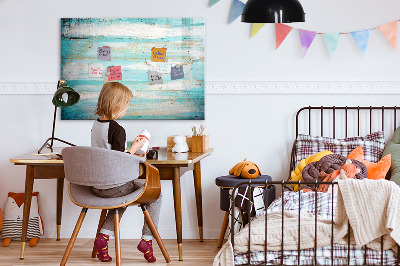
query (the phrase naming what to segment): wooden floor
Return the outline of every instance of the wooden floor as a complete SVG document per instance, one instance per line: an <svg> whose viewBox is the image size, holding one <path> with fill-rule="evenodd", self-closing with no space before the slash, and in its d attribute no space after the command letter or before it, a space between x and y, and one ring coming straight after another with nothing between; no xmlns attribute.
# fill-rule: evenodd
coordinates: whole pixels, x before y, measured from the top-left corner
<svg viewBox="0 0 400 266"><path fill-rule="evenodd" d="M217 240L204 240L204 242L199 242L199 240L183 240L183 261L178 261L178 252L176 240L163 240L172 261L169 265L166 263L156 242L154 240L153 247L157 260L155 264L150 264L143 258L143 254L136 249L136 247L140 240L121 240L122 254L122 265L167 265L171 266L176 265L212 265L213 259L219 250L216 248L217 244ZM0 265L60 265L61 260L67 246L69 239L63 239L59 242L54 239L40 239L36 247L29 247L27 244L24 261L19 259L20 249L20 242L12 241L9 247L4 247L0 246ZM109 253L113 258L113 262L109 263L100 262L99 260L91 258L91 253L93 245L93 240L89 239L77 239L68 261L67 265L115 265L114 259L114 244L112 238L110 242Z"/></svg>

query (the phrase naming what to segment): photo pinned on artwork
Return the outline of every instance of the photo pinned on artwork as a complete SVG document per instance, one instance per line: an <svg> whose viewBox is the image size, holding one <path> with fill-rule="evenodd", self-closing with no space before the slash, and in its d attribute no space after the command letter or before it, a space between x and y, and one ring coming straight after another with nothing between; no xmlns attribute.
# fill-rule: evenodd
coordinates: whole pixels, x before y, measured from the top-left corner
<svg viewBox="0 0 400 266"><path fill-rule="evenodd" d="M149 85L162 84L163 84L162 75L162 74L156 71L150 71L148 72L149 78Z"/></svg>
<svg viewBox="0 0 400 266"><path fill-rule="evenodd" d="M177 65L171 66L171 80L183 79L184 78L184 74L183 65L175 64Z"/></svg>
<svg viewBox="0 0 400 266"><path fill-rule="evenodd" d="M89 78L102 78L103 76L103 64L99 63L91 63L93 64L89 64Z"/></svg>
<svg viewBox="0 0 400 266"><path fill-rule="evenodd" d="M157 72L164 73L162 74L166 74L170 73L171 65L168 61L166 62L157 62Z"/></svg>
<svg viewBox="0 0 400 266"><path fill-rule="evenodd" d="M154 62L165 62L166 60L166 54L167 48L159 48L153 47L151 50L152 55L151 57L151 61Z"/></svg>
<svg viewBox="0 0 400 266"><path fill-rule="evenodd" d="M111 59L111 47L107 46L102 46L104 47L98 47L97 52L97 59L105 61L110 61Z"/></svg>
<svg viewBox="0 0 400 266"><path fill-rule="evenodd" d="M107 69L108 81L111 81L122 80L122 77L121 66L108 66Z"/></svg>

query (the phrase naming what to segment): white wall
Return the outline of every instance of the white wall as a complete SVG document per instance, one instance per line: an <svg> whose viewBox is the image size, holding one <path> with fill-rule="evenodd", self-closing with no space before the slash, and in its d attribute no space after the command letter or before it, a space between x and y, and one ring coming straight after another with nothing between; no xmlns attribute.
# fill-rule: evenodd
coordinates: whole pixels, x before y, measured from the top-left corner
<svg viewBox="0 0 400 266"><path fill-rule="evenodd" d="M211 9L207 8L208 0L156 0L136 1L128 0L112 2L103 0L68 1L44 0L0 0L0 83L37 82L54 82L59 79L60 65L60 17L205 17L207 22L206 52L206 81L334 81L399 81L399 52L394 52L379 31L372 31L367 55L362 57L352 37L346 34L342 39L334 59L330 60L321 36L317 37L305 59L301 58L297 31L291 33L278 51L274 50L275 43L273 25L266 25L257 36L250 40L251 26L237 21L231 25L227 24L231 0L222 0ZM216 151L202 162L203 204L205 238L218 238L223 215L219 208L219 192L214 182L215 177L226 174L235 163L247 157L259 165L263 174L270 174L276 181L284 178L288 170L290 147L294 137L294 114L301 106L316 105L398 105L399 95L337 95L288 94L226 95L206 94L206 123L211 145ZM12 165L8 162L9 158L38 148L51 132L52 114L51 95L0 95L0 207L4 207L8 191L20 192L24 190L25 167ZM372 0L330 1L302 0L308 22L292 26L321 32L356 30L375 26L398 19L399 2L386 0L378 3ZM121 121L131 139L144 127L152 133L154 146L165 146L167 136L178 133L189 134L193 121ZM56 180L37 180L33 189L40 192L40 209L46 228L46 237L55 237ZM192 176L187 172L182 179L183 238L197 238L197 223ZM91 121L59 121L57 123L56 136L79 145L89 145ZM162 187L164 198L159 229L163 238L175 238L175 227L171 182L163 180ZM142 220L139 208L130 208L121 223L123 238L139 238ZM62 237L69 237L80 210L71 203L65 189L62 228ZM92 237L97 223L99 212L90 210L79 237Z"/></svg>

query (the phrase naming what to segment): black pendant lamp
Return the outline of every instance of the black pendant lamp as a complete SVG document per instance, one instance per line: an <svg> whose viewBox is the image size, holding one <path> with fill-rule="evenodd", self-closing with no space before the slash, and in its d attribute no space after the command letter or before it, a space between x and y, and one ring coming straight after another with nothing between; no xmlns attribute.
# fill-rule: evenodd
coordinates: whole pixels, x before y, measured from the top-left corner
<svg viewBox="0 0 400 266"><path fill-rule="evenodd" d="M305 22L305 14L303 8L301 4L298 0L248 0L244 7L241 20L242 22L251 23L282 23L301 22Z"/></svg>

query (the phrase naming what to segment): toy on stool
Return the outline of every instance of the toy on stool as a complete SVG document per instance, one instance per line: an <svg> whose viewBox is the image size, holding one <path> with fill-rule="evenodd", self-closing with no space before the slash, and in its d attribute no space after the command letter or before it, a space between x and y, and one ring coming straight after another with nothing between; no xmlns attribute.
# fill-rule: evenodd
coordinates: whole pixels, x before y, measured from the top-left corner
<svg viewBox="0 0 400 266"><path fill-rule="evenodd" d="M256 178L261 175L261 173L258 166L254 163L250 161L246 161L247 159L247 157L244 161L237 163L229 172L230 175L234 175L238 177L240 176L241 177L245 178L252 179Z"/></svg>
<svg viewBox="0 0 400 266"><path fill-rule="evenodd" d="M24 193L17 193L9 192L7 201L4 210L4 216L3 227L1 230L1 234L3 241L3 246L5 247L9 246L11 240L21 240L23 213ZM42 221L38 211L38 202L37 197L40 192L33 192L32 195L31 206L29 218L27 235L27 239L30 239L29 246L35 246L41 235L43 235L43 230L44 230Z"/></svg>

